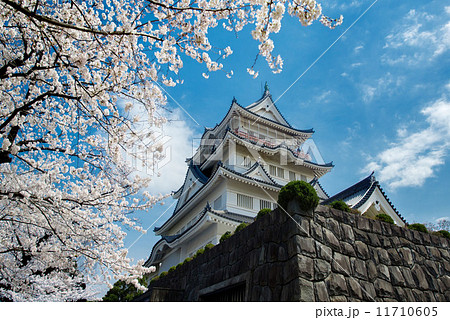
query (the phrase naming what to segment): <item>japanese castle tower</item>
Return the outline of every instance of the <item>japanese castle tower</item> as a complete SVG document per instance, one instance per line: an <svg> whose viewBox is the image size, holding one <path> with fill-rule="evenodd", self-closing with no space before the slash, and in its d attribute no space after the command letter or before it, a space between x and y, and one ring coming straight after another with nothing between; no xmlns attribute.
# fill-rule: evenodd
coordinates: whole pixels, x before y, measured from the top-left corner
<svg viewBox="0 0 450 320"><path fill-rule="evenodd" d="M155 244L145 266L157 266L157 273L164 271L192 256L208 243L217 244L221 236L227 231L233 232L241 222L251 223L259 211L265 208L274 209L282 186L293 180L302 180L310 183L315 189L322 202L333 200L344 200L352 207L376 213L384 212L392 216L397 224L404 225L404 221L389 201L373 175L331 198L326 193L317 180L333 168L332 163L325 163L311 138L314 133L313 129L303 130L293 128L277 109L266 84L264 94L260 99L247 107L242 107L234 98L226 115L221 122L214 127L205 129L198 149L192 158L187 159L187 172L182 186L172 194L178 201L171 217L161 226L153 230L162 238Z"/></svg>

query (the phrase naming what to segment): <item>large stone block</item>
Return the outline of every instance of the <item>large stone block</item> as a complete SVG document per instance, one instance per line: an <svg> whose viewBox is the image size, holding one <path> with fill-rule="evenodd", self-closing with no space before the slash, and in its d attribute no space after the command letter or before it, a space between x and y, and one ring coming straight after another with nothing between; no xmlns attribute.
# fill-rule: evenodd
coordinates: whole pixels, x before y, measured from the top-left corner
<svg viewBox="0 0 450 320"><path fill-rule="evenodd" d="M378 297L387 298L395 298L395 293L393 288L390 282L380 279L376 279L374 283L375 290L376 292Z"/></svg>
<svg viewBox="0 0 450 320"><path fill-rule="evenodd" d="M293 233L303 236L308 237L310 237L310 220L300 216L297 215L293 217L294 219L294 221L290 220L294 223L295 229L295 230Z"/></svg>
<svg viewBox="0 0 450 320"><path fill-rule="evenodd" d="M365 218L366 217L359 216L357 219L357 225L358 229L362 230L363 231L371 231L370 228L370 226L369 219Z"/></svg>
<svg viewBox="0 0 450 320"><path fill-rule="evenodd" d="M342 240L341 234L341 230L339 222L338 222L334 219L331 218L327 219L327 227L337 238Z"/></svg>
<svg viewBox="0 0 450 320"><path fill-rule="evenodd" d="M300 255L297 255L298 271L299 276L302 278L309 280L313 280L314 278L314 264L313 262L314 260L308 257Z"/></svg>
<svg viewBox="0 0 450 320"><path fill-rule="evenodd" d="M368 233L368 236L370 245L374 246L375 247L381 247L381 244L377 235L372 233Z"/></svg>
<svg viewBox="0 0 450 320"><path fill-rule="evenodd" d="M430 260L426 260L425 262L424 260L424 266L428 272L433 278L437 279L441 274L438 269L439 264L434 261Z"/></svg>
<svg viewBox="0 0 450 320"><path fill-rule="evenodd" d="M391 266L387 268L389 268L389 271L391 282L394 286L405 286L406 284L406 282L398 266Z"/></svg>
<svg viewBox="0 0 450 320"><path fill-rule="evenodd" d="M289 259L286 266L283 271L283 275L284 283L288 283L294 279L299 277L310 280L314 279L314 266L313 259L305 256L300 255L296 255Z"/></svg>
<svg viewBox="0 0 450 320"><path fill-rule="evenodd" d="M439 249L440 253L442 258L443 258L448 261L450 261L450 253L448 249L440 248Z"/></svg>
<svg viewBox="0 0 450 320"><path fill-rule="evenodd" d="M327 229L323 229L324 240L327 245L330 246L333 250L340 251L340 243L336 236L329 230Z"/></svg>
<svg viewBox="0 0 450 320"><path fill-rule="evenodd" d="M346 224L351 226L355 226L356 224L356 215L351 213L344 213L342 217L343 218L342 222Z"/></svg>
<svg viewBox="0 0 450 320"><path fill-rule="evenodd" d="M316 242L316 248L317 256L318 258L326 260L330 262L332 261L332 249L329 247L318 242Z"/></svg>
<svg viewBox="0 0 450 320"><path fill-rule="evenodd" d="M391 263L389 256L388 251L382 248L378 248L377 251L378 258L380 262L386 265L390 265Z"/></svg>
<svg viewBox="0 0 450 320"><path fill-rule="evenodd" d="M430 246L428 246L426 247L428 252L429 252L429 255L435 259L439 260L441 259L441 255L439 250L438 249L438 248Z"/></svg>
<svg viewBox="0 0 450 320"><path fill-rule="evenodd" d="M299 237L301 238L297 238L298 243L300 250L301 253L308 256L312 257L316 257L316 253L315 240L311 238Z"/></svg>
<svg viewBox="0 0 450 320"><path fill-rule="evenodd" d="M316 222L311 220L310 227L311 236L315 239L319 241L323 241L323 235L322 226Z"/></svg>
<svg viewBox="0 0 450 320"><path fill-rule="evenodd" d="M378 277L387 281L391 281L390 274L389 270L387 266L382 264L379 264L377 265Z"/></svg>
<svg viewBox="0 0 450 320"><path fill-rule="evenodd" d="M411 273L414 280L418 289L424 290L428 290L430 288L426 278L425 274L420 265L413 265L415 266L411 269Z"/></svg>
<svg viewBox="0 0 450 320"><path fill-rule="evenodd" d="M314 262L314 280L323 280L328 277L331 271L331 267L330 263L325 260L317 259L315 259Z"/></svg>
<svg viewBox="0 0 450 320"><path fill-rule="evenodd" d="M365 261L355 258L351 258L351 263L353 270L353 276L359 279L367 280L368 278L367 274L367 270Z"/></svg>
<svg viewBox="0 0 450 320"><path fill-rule="evenodd" d="M340 222L342 222L344 214L345 213L340 210L332 208L329 209L330 214L330 218L331 217L335 219Z"/></svg>
<svg viewBox="0 0 450 320"><path fill-rule="evenodd" d="M311 238L304 237L297 235L293 236L288 243L288 253L289 257L292 257L293 255L300 254L306 255L312 257L316 257L316 251L315 240Z"/></svg>
<svg viewBox="0 0 450 320"><path fill-rule="evenodd" d="M357 241L361 241L365 243L369 242L368 241L368 237L367 232L354 228L353 230L356 242ZM364 219L366 218L362 218L360 219Z"/></svg>
<svg viewBox="0 0 450 320"><path fill-rule="evenodd" d="M333 256L332 266L332 270L335 272L343 274L347 276L349 276L352 274L350 265L350 261L349 257L336 252L335 252Z"/></svg>
<svg viewBox="0 0 450 320"><path fill-rule="evenodd" d="M392 234L392 228L390 224L384 223L382 224L381 225L382 233L385 237L386 236L390 237Z"/></svg>
<svg viewBox="0 0 450 320"><path fill-rule="evenodd" d="M365 260L370 258L369 250L367 245L364 242L360 241L355 241L354 246L356 254L357 257Z"/></svg>
<svg viewBox="0 0 450 320"><path fill-rule="evenodd" d="M378 220L374 220L370 219L369 222L371 231L377 234L382 234L382 231L381 224L385 223Z"/></svg>
<svg viewBox="0 0 450 320"><path fill-rule="evenodd" d="M281 293L281 301L300 301L311 302L315 301L314 293L314 289L313 282L308 281L304 279L296 278L283 287Z"/></svg>
<svg viewBox="0 0 450 320"><path fill-rule="evenodd" d="M347 242L352 243L355 241L355 238L352 227L346 224L341 224L342 235L342 239Z"/></svg>
<svg viewBox="0 0 450 320"><path fill-rule="evenodd" d="M368 260L366 261L367 273L369 281L373 281L378 277L378 273L376 265L374 261L372 260Z"/></svg>
<svg viewBox="0 0 450 320"><path fill-rule="evenodd" d="M409 248L399 248L398 251L403 260L403 265L406 266L412 266L414 263L411 251Z"/></svg>
<svg viewBox="0 0 450 320"><path fill-rule="evenodd" d="M403 265L403 261L399 254L395 248L390 248L392 249L388 249L387 252L389 256L390 262L391 260L391 265L397 265L395 266Z"/></svg>
<svg viewBox="0 0 450 320"><path fill-rule="evenodd" d="M353 257L357 256L356 255L355 251L352 245L346 242L341 242L341 252L345 255Z"/></svg>
<svg viewBox="0 0 450 320"><path fill-rule="evenodd" d="M364 302L365 301L375 301L376 297L376 292L373 283L365 281L360 281L362 292Z"/></svg>
<svg viewBox="0 0 450 320"><path fill-rule="evenodd" d="M407 287L411 288L415 288L416 286L416 284L412 276L411 270L409 268L405 267L399 267L400 270L405 280Z"/></svg>
<svg viewBox="0 0 450 320"><path fill-rule="evenodd" d="M348 295L348 290L344 275L333 273L324 281L329 289L329 295L331 296Z"/></svg>
<svg viewBox="0 0 450 320"><path fill-rule="evenodd" d="M349 293L351 297L359 299L363 299L362 289L361 284L354 278L351 277L347 278L347 281Z"/></svg>
<svg viewBox="0 0 450 320"><path fill-rule="evenodd" d="M314 282L315 297L315 301L318 302L329 302L330 300L327 288L324 282L316 282L315 284Z"/></svg>

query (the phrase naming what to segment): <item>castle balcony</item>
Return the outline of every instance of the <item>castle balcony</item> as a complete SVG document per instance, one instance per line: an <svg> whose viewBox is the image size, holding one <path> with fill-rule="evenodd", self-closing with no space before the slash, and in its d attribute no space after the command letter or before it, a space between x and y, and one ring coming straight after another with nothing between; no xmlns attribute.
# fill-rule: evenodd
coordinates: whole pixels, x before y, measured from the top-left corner
<svg viewBox="0 0 450 320"><path fill-rule="evenodd" d="M241 138L254 143L258 145L265 146L273 149L281 145L282 144L275 144L268 140L259 138L246 132L242 131L238 129L234 129L233 132L238 136ZM300 150L295 151L291 149L292 153L298 158L309 161L311 161L311 155L307 154Z"/></svg>

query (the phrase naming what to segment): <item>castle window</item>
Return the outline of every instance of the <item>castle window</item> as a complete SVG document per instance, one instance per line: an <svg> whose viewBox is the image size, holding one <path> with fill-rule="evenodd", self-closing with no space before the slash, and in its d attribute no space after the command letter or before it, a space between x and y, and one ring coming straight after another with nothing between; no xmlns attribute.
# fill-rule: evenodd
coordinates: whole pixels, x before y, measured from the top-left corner
<svg viewBox="0 0 450 320"><path fill-rule="evenodd" d="M269 165L269 173L274 176L276 176L277 167L272 165Z"/></svg>
<svg viewBox="0 0 450 320"><path fill-rule="evenodd" d="M284 178L284 169L279 167L277 167L277 176L281 178Z"/></svg>
<svg viewBox="0 0 450 320"><path fill-rule="evenodd" d="M253 198L249 196L237 193L237 205L240 207L249 209L253 209Z"/></svg>
<svg viewBox="0 0 450 320"><path fill-rule="evenodd" d="M296 180L296 177L295 172L289 171L289 180L292 181Z"/></svg>
<svg viewBox="0 0 450 320"><path fill-rule="evenodd" d="M243 166L248 168L251 167L251 161L250 157L244 156L243 161Z"/></svg>
<svg viewBox="0 0 450 320"><path fill-rule="evenodd" d="M301 181L303 181L307 182L307 177L305 175L301 175Z"/></svg>
<svg viewBox="0 0 450 320"><path fill-rule="evenodd" d="M222 195L220 196L215 200L213 205L214 209L219 210L223 209L222 208Z"/></svg>
<svg viewBox="0 0 450 320"><path fill-rule="evenodd" d="M261 198L260 203L260 209L271 209L271 203L270 201L262 200Z"/></svg>

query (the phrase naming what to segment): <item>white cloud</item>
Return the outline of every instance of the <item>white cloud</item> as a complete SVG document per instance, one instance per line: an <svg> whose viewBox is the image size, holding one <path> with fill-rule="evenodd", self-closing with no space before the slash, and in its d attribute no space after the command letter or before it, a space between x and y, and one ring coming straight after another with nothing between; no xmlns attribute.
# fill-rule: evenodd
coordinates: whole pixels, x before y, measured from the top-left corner
<svg viewBox="0 0 450 320"><path fill-rule="evenodd" d="M154 176L149 186L150 190L155 192L166 193L177 190L183 182L187 170L186 159L187 158L192 156L194 151L193 140L194 142L194 130L189 126L185 120L179 120L167 123L164 129L165 135L171 137L165 145L167 158L162 161L159 165L158 171L159 175L158 176ZM183 119L181 110L177 110L171 117L178 119Z"/></svg>
<svg viewBox="0 0 450 320"><path fill-rule="evenodd" d="M358 52L364 48L364 46L362 45L360 45L354 48L354 53L360 53Z"/></svg>
<svg viewBox="0 0 450 320"><path fill-rule="evenodd" d="M399 76L395 77L389 72L379 78L368 83L364 83L359 86L362 92L362 98L365 103L371 102L373 98L380 95L387 96L391 95L396 93L396 88L402 85L404 81L404 78Z"/></svg>
<svg viewBox="0 0 450 320"><path fill-rule="evenodd" d="M150 136L147 151L147 165L143 165L141 162L130 156L128 158L137 174L143 177L152 178L146 190L152 195L163 194L167 194L178 189L183 182L187 168L185 160L193 155L193 144L195 132L189 125L185 119L184 114L180 109L175 109L170 113L164 113L163 116L169 120L161 127L151 127L143 121L140 125L139 130L147 132L152 135L151 139ZM161 159L152 159L153 153L150 149L153 147L159 148L164 157Z"/></svg>
<svg viewBox="0 0 450 320"><path fill-rule="evenodd" d="M417 12L411 9L408 14L401 20L402 22L385 38L386 42L384 48L390 51L383 55L382 61L390 65L405 63L412 65L420 64L425 62L430 61L446 52L450 49L450 23L448 19L431 15L425 12ZM397 52L402 49L408 51L402 52Z"/></svg>
<svg viewBox="0 0 450 320"><path fill-rule="evenodd" d="M330 102L330 98L332 94L332 91L330 90L326 90L328 91L324 91L323 93L316 97L317 104L318 103L328 103Z"/></svg>
<svg viewBox="0 0 450 320"><path fill-rule="evenodd" d="M398 132L397 141L388 148L375 157L376 158L366 166L365 171L370 171L375 170L379 179L393 189L400 187L413 186L421 186L429 178L433 176L437 168L445 163L445 159L450 148L450 101L442 99L435 102L428 107L422 109L421 113L426 117L427 127L417 132L407 134L404 128Z"/></svg>
<svg viewBox="0 0 450 320"><path fill-rule="evenodd" d="M376 90L376 88L369 85L363 85L362 87L363 95L362 97L364 102L368 103L369 102L372 100L375 94Z"/></svg>

